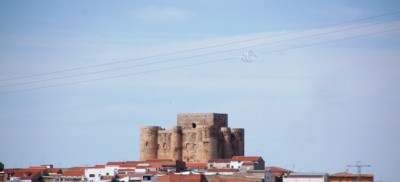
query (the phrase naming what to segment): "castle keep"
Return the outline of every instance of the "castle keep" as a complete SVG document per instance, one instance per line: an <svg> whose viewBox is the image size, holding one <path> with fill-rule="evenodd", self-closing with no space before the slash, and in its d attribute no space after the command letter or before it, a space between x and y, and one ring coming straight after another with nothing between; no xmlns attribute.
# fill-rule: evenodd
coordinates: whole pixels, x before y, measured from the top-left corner
<svg viewBox="0 0 400 182"><path fill-rule="evenodd" d="M207 162L212 159L229 159L233 156L244 156L244 129L240 128L228 128L228 114L206 113L189 113L187 114L178 114L177 119L177 125L168 130L163 129L159 126L143 126L140 130L140 160L144 161L150 159L165 159L182 160L186 162Z"/></svg>

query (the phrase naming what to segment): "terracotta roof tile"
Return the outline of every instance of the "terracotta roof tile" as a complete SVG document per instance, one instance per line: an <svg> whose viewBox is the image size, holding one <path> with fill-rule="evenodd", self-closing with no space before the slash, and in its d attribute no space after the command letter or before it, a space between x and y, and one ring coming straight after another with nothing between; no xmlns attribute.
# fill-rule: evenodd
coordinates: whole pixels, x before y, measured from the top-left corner
<svg viewBox="0 0 400 182"><path fill-rule="evenodd" d="M144 163L146 161L126 161L125 164L136 165L140 163Z"/></svg>
<svg viewBox="0 0 400 182"><path fill-rule="evenodd" d="M266 167L265 169L270 172L272 172L272 174L276 177L281 177L283 174L293 172L287 169L282 168L274 166L269 166L271 167Z"/></svg>
<svg viewBox="0 0 400 182"><path fill-rule="evenodd" d="M78 166L74 167L66 168L66 170L70 170L79 169L85 169L89 167L81 167Z"/></svg>
<svg viewBox="0 0 400 182"><path fill-rule="evenodd" d="M254 162L252 161L246 161L241 164L243 165L254 165Z"/></svg>
<svg viewBox="0 0 400 182"><path fill-rule="evenodd" d="M162 167L162 163L153 162L149 164L151 165L150 166L154 168L161 168Z"/></svg>
<svg viewBox="0 0 400 182"><path fill-rule="evenodd" d="M47 169L49 173L62 173L62 172L61 168L49 168Z"/></svg>
<svg viewBox="0 0 400 182"><path fill-rule="evenodd" d="M71 170L66 170L68 171L63 172L62 176L84 176L85 172L85 170L83 169L69 169Z"/></svg>
<svg viewBox="0 0 400 182"><path fill-rule="evenodd" d="M93 167L95 168L105 168L106 165L98 164Z"/></svg>
<svg viewBox="0 0 400 182"><path fill-rule="evenodd" d="M328 175L331 177L357 177L358 175L359 174L355 174L347 172L338 172L340 173L330 174ZM373 174L361 174L361 177L373 177Z"/></svg>
<svg viewBox="0 0 400 182"><path fill-rule="evenodd" d="M27 171L25 172L17 172L12 176L17 177L19 177L21 179L31 179L36 176L37 176L38 173L42 173L38 171L34 172Z"/></svg>
<svg viewBox="0 0 400 182"><path fill-rule="evenodd" d="M267 171L274 172L293 172L290 170L274 166L270 166L265 168Z"/></svg>
<svg viewBox="0 0 400 182"><path fill-rule="evenodd" d="M46 169L46 166L29 166L30 169Z"/></svg>
<svg viewBox="0 0 400 182"><path fill-rule="evenodd" d="M260 160L261 157L259 156L234 156L233 155L232 160L239 161L256 161Z"/></svg>
<svg viewBox="0 0 400 182"><path fill-rule="evenodd" d="M125 163L126 162L114 161L110 161L109 163L108 161L106 165L120 165Z"/></svg>
<svg viewBox="0 0 400 182"><path fill-rule="evenodd" d="M206 163L186 163L186 167L195 168L205 168L209 165Z"/></svg>
<svg viewBox="0 0 400 182"><path fill-rule="evenodd" d="M16 177L20 177L22 179L31 179L36 176L39 174L37 173L41 173L45 171L45 169L27 168L23 168L21 169L13 170L12 173L13 175L12 176Z"/></svg>

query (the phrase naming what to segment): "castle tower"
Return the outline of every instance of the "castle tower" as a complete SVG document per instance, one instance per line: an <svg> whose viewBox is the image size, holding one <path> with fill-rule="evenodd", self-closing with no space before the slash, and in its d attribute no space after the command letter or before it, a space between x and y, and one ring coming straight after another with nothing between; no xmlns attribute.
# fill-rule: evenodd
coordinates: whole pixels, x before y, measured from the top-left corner
<svg viewBox="0 0 400 182"><path fill-rule="evenodd" d="M195 161L198 162L207 162L212 159L222 158L218 155L219 153L218 148L219 142L218 144L219 134L219 128L215 126L201 126L199 129L202 136L201 140L199 143L201 147L200 149L199 147L199 151L201 151L201 155L196 156Z"/></svg>
<svg viewBox="0 0 400 182"><path fill-rule="evenodd" d="M231 131L232 135L230 136L233 137L233 155L236 156L244 156L244 129L242 128L232 128Z"/></svg>
<svg viewBox="0 0 400 182"><path fill-rule="evenodd" d="M148 159L157 159L158 155L157 156L158 150L158 132L161 128L158 126L144 126L140 128L140 160L143 161L147 160Z"/></svg>
<svg viewBox="0 0 400 182"><path fill-rule="evenodd" d="M222 137L222 145L220 152L220 156L221 154L222 158L231 158L233 156L231 140L231 132L230 128L226 127L222 127L221 129Z"/></svg>
<svg viewBox="0 0 400 182"><path fill-rule="evenodd" d="M182 134L182 129L180 126L176 126L171 129L171 158L174 160L182 160L182 148L183 150L182 143L182 138L183 132Z"/></svg>

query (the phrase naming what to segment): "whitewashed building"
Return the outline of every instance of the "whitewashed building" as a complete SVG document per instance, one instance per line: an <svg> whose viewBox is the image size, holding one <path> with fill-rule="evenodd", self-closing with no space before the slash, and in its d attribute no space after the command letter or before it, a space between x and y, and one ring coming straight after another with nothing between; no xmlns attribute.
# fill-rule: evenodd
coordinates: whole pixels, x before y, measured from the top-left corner
<svg viewBox="0 0 400 182"><path fill-rule="evenodd" d="M116 170L114 167L110 167L104 166L105 167L100 167L86 168L85 171L85 178L90 182L97 182L101 181L101 177L104 176L115 176L116 174Z"/></svg>

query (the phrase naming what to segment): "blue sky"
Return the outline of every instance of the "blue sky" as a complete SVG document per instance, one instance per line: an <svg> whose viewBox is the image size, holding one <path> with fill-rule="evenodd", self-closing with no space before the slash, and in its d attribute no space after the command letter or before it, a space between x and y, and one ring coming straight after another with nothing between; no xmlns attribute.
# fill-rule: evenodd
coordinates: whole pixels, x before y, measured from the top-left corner
<svg viewBox="0 0 400 182"><path fill-rule="evenodd" d="M396 181L400 164L400 132L400 85L400 68L399 13L347 23L341 23L399 11L400 3L396 1L312 1L304 2L282 1L119 1L111 3L106 1L0 1L0 133L0 160L8 167L17 167L50 163L62 167L99 164L117 160L139 160L139 127L143 125L158 125L168 128L176 124L176 114L188 112L216 112L229 114L229 125L246 129L246 155L262 155L268 166L273 165L304 172L340 172L346 170L346 166L360 160L373 166L362 170L374 174L377 180ZM250 49L258 55L251 64L243 62L239 57ZM10 80L6 79L83 67L98 65L90 68ZM137 60L132 59L159 55L193 49L198 50ZM101 80L63 86L52 86L96 79ZM208 62L214 63L178 68L179 66ZM119 75L131 75L110 79L101 79ZM338 25L315 29L310 29L333 24ZM223 44L227 45L209 48L208 47ZM13 92L27 89L31 91ZM166 68L170 70L155 71Z"/></svg>

